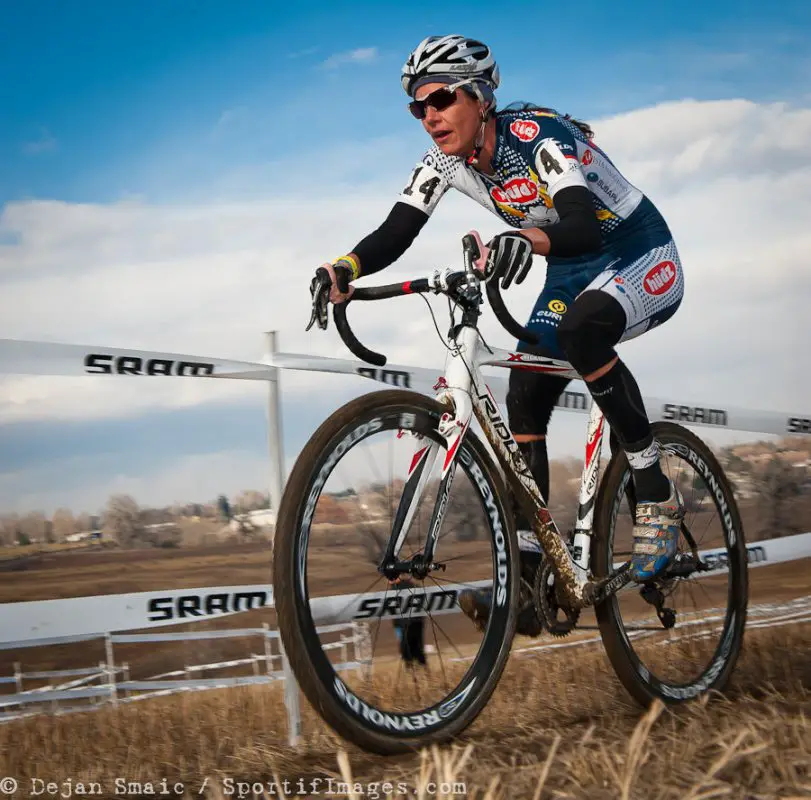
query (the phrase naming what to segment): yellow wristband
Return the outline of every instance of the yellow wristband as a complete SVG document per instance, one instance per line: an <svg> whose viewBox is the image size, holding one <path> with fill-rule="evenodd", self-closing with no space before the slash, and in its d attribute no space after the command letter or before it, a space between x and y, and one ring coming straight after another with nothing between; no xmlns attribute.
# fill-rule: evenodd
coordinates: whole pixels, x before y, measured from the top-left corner
<svg viewBox="0 0 811 800"><path fill-rule="evenodd" d="M350 268L353 281L360 277L360 267L356 260L352 256L346 255L336 259L333 263L333 267L341 262L345 262Z"/></svg>

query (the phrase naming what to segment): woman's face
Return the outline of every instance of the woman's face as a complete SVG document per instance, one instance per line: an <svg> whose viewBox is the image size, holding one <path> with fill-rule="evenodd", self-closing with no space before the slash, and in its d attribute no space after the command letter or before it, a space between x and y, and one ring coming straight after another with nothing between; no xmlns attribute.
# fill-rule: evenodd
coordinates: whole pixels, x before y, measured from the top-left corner
<svg viewBox="0 0 811 800"><path fill-rule="evenodd" d="M426 106L426 115L421 121L424 128L436 144L448 156L465 156L472 151L476 135L481 123L481 111L479 102L461 88L456 88L456 101L445 109L438 111L430 105ZM422 85L416 92L415 100L423 100L434 91L443 87L441 82Z"/></svg>

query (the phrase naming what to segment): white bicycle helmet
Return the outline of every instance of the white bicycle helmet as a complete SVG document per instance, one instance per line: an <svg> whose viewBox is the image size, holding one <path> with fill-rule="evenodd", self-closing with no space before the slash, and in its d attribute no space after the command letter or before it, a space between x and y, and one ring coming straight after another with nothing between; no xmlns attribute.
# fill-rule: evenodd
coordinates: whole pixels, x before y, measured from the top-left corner
<svg viewBox="0 0 811 800"><path fill-rule="evenodd" d="M426 83L432 78L440 78L458 80L469 78L482 82L492 91L499 86L499 69L488 46L478 41L459 35L447 35L443 36L430 36L424 39L409 56L402 68L401 81L403 88L408 95L412 97L418 83Z"/></svg>

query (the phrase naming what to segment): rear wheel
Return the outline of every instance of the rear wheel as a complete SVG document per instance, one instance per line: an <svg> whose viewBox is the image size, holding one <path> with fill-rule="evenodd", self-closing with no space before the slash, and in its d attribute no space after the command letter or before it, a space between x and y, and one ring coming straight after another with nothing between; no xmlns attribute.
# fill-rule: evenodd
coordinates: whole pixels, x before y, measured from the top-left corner
<svg viewBox="0 0 811 800"><path fill-rule="evenodd" d="M698 437L680 425L656 421L651 429L660 446L662 470L675 482L685 500L686 510L676 560L663 576L640 585L633 582L595 608L601 635L609 658L622 684L637 701L646 706L656 698L668 703L686 701L712 690L721 691L729 679L741 649L746 620L748 589L747 555L742 524L731 487L713 453ZM592 567L597 577L603 577L631 557L635 501L630 470L623 452L613 454L598 494Z"/></svg>
<svg viewBox="0 0 811 800"><path fill-rule="evenodd" d="M494 691L508 658L515 627L519 582L517 537L503 500L504 492L499 473L480 440L468 431L456 455L457 468L448 489L438 479L447 455L446 442L436 429L446 408L433 399L407 390L373 392L350 402L326 420L303 449L287 482L277 518L273 581L279 631L298 684L313 707L339 735L367 750L388 755L456 737L477 717ZM392 585L392 573L381 569L382 555L389 541L396 512L416 463L436 451L435 478L427 465L421 503L413 515L398 557L420 567L404 576L407 580ZM481 633L459 612L457 599L460 588L488 584L494 586L489 621ZM419 559L429 532L437 537L433 560L420 566ZM433 517L438 491L446 512L437 533ZM325 641L342 625L346 631L341 643ZM349 639L363 644L350 652Z"/></svg>

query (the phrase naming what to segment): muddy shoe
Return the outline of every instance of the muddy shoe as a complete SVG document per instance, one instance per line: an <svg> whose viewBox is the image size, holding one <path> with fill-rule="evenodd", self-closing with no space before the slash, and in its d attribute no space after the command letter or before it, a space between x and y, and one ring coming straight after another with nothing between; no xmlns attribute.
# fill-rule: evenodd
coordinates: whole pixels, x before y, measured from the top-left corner
<svg viewBox="0 0 811 800"><path fill-rule="evenodd" d="M516 634L535 638L543 631L542 623L536 614L532 593L535 575L541 560L541 551L534 534L529 531L519 531L518 536L520 549L519 558L521 569L521 584L519 592L519 610L516 628ZM486 626L492 601L492 589L466 589L458 594L459 607L481 633Z"/></svg>
<svg viewBox="0 0 811 800"><path fill-rule="evenodd" d="M634 542L631 563L631 572L635 581L642 582L661 575L673 560L677 552L681 525L685 512L683 500L679 492L671 481L671 494L667 501L656 503L641 502L637 505L636 524L633 530Z"/></svg>
<svg viewBox="0 0 811 800"><path fill-rule="evenodd" d="M483 589L477 590L471 589L467 589L459 592L457 601L459 606L462 611L473 623L477 630L483 632L488 620L492 595L491 589Z"/></svg>

